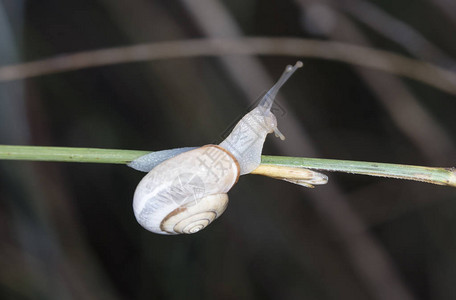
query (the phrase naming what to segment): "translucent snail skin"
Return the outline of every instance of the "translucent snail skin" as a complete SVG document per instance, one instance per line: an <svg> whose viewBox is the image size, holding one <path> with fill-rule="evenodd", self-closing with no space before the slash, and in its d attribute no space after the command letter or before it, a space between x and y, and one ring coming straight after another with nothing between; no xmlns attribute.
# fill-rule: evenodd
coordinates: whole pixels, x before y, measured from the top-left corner
<svg viewBox="0 0 456 300"><path fill-rule="evenodd" d="M265 95L256 108L245 115L236 125L228 137L218 145L207 145L197 148L190 147L173 149L150 153L131 162L128 166L148 173L139 183L134 193L133 208L136 219L145 229L158 234L167 234L196 233L208 225L225 211L228 203L227 193L237 181L240 175L249 174L260 166L263 145L267 135L273 132L284 141L284 135L277 129L277 120L271 110L275 98L279 90L295 71L303 65L299 60L294 66L287 66L281 77ZM314 172L316 174L308 184L299 179L293 182L303 185L322 184L327 183L327 176Z"/></svg>

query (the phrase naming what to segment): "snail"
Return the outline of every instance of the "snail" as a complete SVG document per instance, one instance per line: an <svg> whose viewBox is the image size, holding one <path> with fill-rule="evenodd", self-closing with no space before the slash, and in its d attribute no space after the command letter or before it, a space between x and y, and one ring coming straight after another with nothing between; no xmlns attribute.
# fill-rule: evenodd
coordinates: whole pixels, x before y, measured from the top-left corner
<svg viewBox="0 0 456 300"><path fill-rule="evenodd" d="M274 100L280 88L298 68L302 67L302 62L298 61L294 66L288 65L280 78L261 100L256 108L249 112L237 123L228 137L218 145L209 144L198 148L189 147L166 150L151 153L140 157L127 164L132 168L149 173L140 182L135 191L133 201L133 208L136 219L145 229L155 233L168 235L186 233L196 233L207 226L224 212L228 203L227 193L237 181L240 175L251 173L260 166L263 145L267 135L273 131L278 138L285 139L282 133L278 130L276 117L271 111ZM293 169L287 179L272 175L270 170L267 175L302 185L323 184L327 182L326 175L304 169L296 168L299 175L294 179L293 174ZM302 177L302 170L308 171L307 177Z"/></svg>

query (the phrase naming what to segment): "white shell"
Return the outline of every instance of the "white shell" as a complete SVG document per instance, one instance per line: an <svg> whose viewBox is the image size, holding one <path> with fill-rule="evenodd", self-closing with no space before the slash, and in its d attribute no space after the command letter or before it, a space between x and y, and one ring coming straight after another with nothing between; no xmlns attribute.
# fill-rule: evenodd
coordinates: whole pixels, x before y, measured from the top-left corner
<svg viewBox="0 0 456 300"><path fill-rule="evenodd" d="M219 146L215 145L208 145L178 155L158 165L143 178L136 188L133 201L133 209L137 220L144 228L155 233L166 234L193 233L202 229L223 213L228 203L228 198L226 194L237 181L239 176L240 168L235 158L228 152Z"/></svg>

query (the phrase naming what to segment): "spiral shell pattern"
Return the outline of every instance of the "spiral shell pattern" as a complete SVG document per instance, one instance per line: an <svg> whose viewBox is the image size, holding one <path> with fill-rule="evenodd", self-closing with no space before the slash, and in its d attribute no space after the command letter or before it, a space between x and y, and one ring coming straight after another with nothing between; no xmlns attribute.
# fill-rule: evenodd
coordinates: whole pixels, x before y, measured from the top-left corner
<svg viewBox="0 0 456 300"><path fill-rule="evenodd" d="M203 229L224 212L228 203L228 198L227 194L217 194L215 195L210 195L199 200L199 204L185 207L179 207L168 215L162 222L160 226L161 230L170 234L182 233L189 234L195 233Z"/></svg>

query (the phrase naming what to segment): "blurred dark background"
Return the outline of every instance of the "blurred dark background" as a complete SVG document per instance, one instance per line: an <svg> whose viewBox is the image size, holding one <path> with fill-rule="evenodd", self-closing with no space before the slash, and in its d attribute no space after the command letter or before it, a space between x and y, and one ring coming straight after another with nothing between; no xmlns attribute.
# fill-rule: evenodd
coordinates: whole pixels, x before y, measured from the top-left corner
<svg viewBox="0 0 456 300"><path fill-rule="evenodd" d="M187 236L161 236L144 231L136 222L131 207L133 191L144 174L121 165L1 161L0 166L0 299L421 299L456 299L456 189L427 184L344 174L331 173L329 184L312 190L259 176L243 176L230 192L230 203L224 215L202 232ZM111 148L118 149L158 150L220 142L225 131L279 76L286 65L302 59L304 65L285 86L278 104L285 109L277 123L287 139L284 143L270 135L265 145L264 154L359 160L448 167L456 165L456 97L415 81L343 63L312 58L275 56L180 58L97 67L0 83L0 144ZM144 43L208 37L260 36L309 38L339 41L394 52L456 70L456 4L450 0L376 1L301 0L291 1L176 1L50 0L44 1L0 0L0 66L5 66L74 52Z"/></svg>

